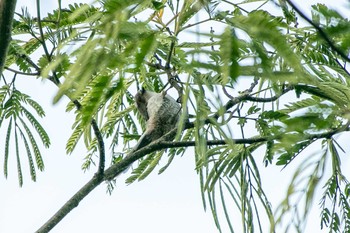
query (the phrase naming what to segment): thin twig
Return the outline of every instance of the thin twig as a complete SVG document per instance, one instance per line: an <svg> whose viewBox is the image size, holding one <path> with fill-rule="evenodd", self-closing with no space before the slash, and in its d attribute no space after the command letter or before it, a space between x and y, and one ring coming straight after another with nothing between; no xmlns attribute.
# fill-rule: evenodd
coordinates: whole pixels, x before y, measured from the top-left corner
<svg viewBox="0 0 350 233"><path fill-rule="evenodd" d="M52 56L51 53L48 52L47 46L45 40L44 34L41 22L40 7L40 0L36 0L37 8L37 21L40 34L40 38L41 37L39 40L44 50L45 54L46 55L49 62L51 62L52 58L51 60ZM55 83L55 84L59 84L60 82L58 77L57 76L55 71L53 71L53 75L52 77Z"/></svg>
<svg viewBox="0 0 350 233"><path fill-rule="evenodd" d="M32 76L37 76L41 74L39 72L33 73L28 73L15 70L11 68L5 66L4 68L7 70L17 74Z"/></svg>
<svg viewBox="0 0 350 233"><path fill-rule="evenodd" d="M282 90L282 92L275 95L275 96L264 98L258 97L254 97L250 95L249 95L244 99L246 100L256 102L266 103L267 102L272 102L278 100L281 96L294 89L291 85L290 87L288 87Z"/></svg>
<svg viewBox="0 0 350 233"><path fill-rule="evenodd" d="M179 28L179 32L184 31L184 30L197 25L213 20L212 18L207 18L207 19L200 21L199 21L195 23L189 24L185 26L183 26L180 30ZM219 20L218 22L220 22Z"/></svg>

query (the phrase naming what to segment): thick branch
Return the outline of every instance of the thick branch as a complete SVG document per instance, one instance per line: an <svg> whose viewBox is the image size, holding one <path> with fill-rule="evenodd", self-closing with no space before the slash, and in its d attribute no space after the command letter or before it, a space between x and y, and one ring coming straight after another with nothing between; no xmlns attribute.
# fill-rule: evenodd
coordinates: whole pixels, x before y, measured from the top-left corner
<svg viewBox="0 0 350 233"><path fill-rule="evenodd" d="M350 62L350 58L340 49L336 46L335 46L334 42L330 39L325 31L310 19L304 14L303 14L299 8L297 8L291 0L286 0L291 7L305 20L310 24L318 31L320 36L324 39L331 48L331 49L337 53L344 59L349 62Z"/></svg>
<svg viewBox="0 0 350 233"><path fill-rule="evenodd" d="M56 212L56 214L51 217L40 229L35 232L38 233L46 233L48 232L54 227L72 210L79 205L80 201L83 199L93 190L103 181L102 176L96 175L87 183L69 200Z"/></svg>
<svg viewBox="0 0 350 233"><path fill-rule="evenodd" d="M1 0L0 3L0 76L2 75L3 69L5 65L6 58L8 47L10 43L11 39L12 23L14 15L14 13L16 5L16 0Z"/></svg>
<svg viewBox="0 0 350 233"><path fill-rule="evenodd" d="M47 233L55 226L71 211L94 189L104 180L110 180L120 174L128 168L133 162L149 153L156 151L161 149L161 146L157 145L160 141L167 139L176 133L177 129L175 129L170 132L151 144L127 155L123 160L107 169L103 174L96 173L92 179L86 184L68 201L57 211L55 215L48 220L36 233Z"/></svg>
<svg viewBox="0 0 350 233"><path fill-rule="evenodd" d="M177 131L177 127L167 134L147 146L140 149L127 155L123 160L118 163L113 165L106 170L104 174L104 180L111 180L126 170L132 163L146 155L153 152L160 150L169 148L184 147L192 147L196 145L196 141L179 141L175 142L171 141L167 141L167 139L172 137ZM268 137L255 137L257 138L239 139L232 139L233 142L237 144L251 144L261 142L265 142L271 139ZM223 140L208 140L206 145L224 145L228 143L227 141Z"/></svg>

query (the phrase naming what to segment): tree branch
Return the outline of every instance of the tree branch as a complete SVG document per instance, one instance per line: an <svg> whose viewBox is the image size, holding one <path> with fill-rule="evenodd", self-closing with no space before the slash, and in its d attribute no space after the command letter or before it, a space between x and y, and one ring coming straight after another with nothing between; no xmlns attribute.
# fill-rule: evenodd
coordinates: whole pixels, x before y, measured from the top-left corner
<svg viewBox="0 0 350 233"><path fill-rule="evenodd" d="M174 129L159 139L144 147L137 151L133 151L126 156L123 160L107 169L103 174L96 173L91 180L87 183L64 204L40 229L35 232L38 233L47 233L55 226L71 211L93 190L105 180L110 180L120 174L128 168L133 162L142 157L154 151L162 149L161 144L157 145L161 140L165 140L170 138L174 133L175 135L178 129Z"/></svg>
<svg viewBox="0 0 350 233"><path fill-rule="evenodd" d="M167 148L184 147L196 146L196 141L178 141L176 142L168 141L177 131L177 127L159 139L136 151L132 151L119 162L111 166L101 174L96 173L91 180L87 183L68 201L57 211L55 215L46 222L36 233L47 233L56 225L72 210L94 189L102 183L102 181L108 181L113 179L127 169L132 163L150 153ZM273 137L255 137L244 139L232 139L232 142L236 144L251 144L276 140L281 138L284 135L277 135ZM346 125L337 129L319 134L310 135L306 135L306 139L312 140L314 139L329 138L336 134L344 131L348 131L349 124ZM222 140L209 140L206 145L224 145L228 143L228 141Z"/></svg>
<svg viewBox="0 0 350 233"><path fill-rule="evenodd" d="M3 69L5 65L6 58L9 44L10 44L11 38L12 25L16 4L16 0L1 0L0 3L0 76L2 75Z"/></svg>
<svg viewBox="0 0 350 233"><path fill-rule="evenodd" d="M54 227L72 210L77 207L80 202L93 190L102 183L104 179L105 157L105 150L103 138L96 121L92 118L91 125L95 135L97 139L99 151L99 161L98 170L89 182L87 183L77 192L44 224L40 229L35 232L37 233L46 233L50 231ZM77 109L80 110L82 106L78 100L72 100ZM49 79L53 82L57 85L57 83L55 83L55 79Z"/></svg>
<svg viewBox="0 0 350 233"><path fill-rule="evenodd" d="M299 8L298 9L291 0L286 0L291 7L305 20L310 24L318 31L320 36L324 39L331 48L331 49L337 53L345 60L349 62L350 62L350 58L341 50L336 46L335 46L333 42L328 36L326 32L319 26L310 19L303 13L301 11Z"/></svg>
<svg viewBox="0 0 350 233"><path fill-rule="evenodd" d="M77 192L73 195L73 197L66 202L41 228L36 231L36 233L46 233L48 232L54 227L72 210L79 205L80 201L83 199L103 181L102 177L97 174Z"/></svg>
<svg viewBox="0 0 350 233"><path fill-rule="evenodd" d="M91 124L92 127L96 138L98 143L99 153L99 162L97 174L101 176L103 175L105 167L105 151L103 138L96 121L95 119L92 119Z"/></svg>

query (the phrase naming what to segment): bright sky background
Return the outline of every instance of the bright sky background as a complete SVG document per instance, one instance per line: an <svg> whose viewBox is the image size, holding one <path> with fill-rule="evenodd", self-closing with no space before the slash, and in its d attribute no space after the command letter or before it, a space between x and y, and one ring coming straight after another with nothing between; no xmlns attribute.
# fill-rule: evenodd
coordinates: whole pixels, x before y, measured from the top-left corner
<svg viewBox="0 0 350 233"><path fill-rule="evenodd" d="M198 178L194 169L194 163L193 154L187 153L184 157L176 159L167 171L159 176L156 171L145 180L128 186L123 183L127 176L120 176L115 190L110 197L106 192L106 185L101 185L86 198L50 232L56 233L77 232L114 232L133 233L140 232L165 233L192 232L210 233L217 232L213 221L210 212L204 212L201 200ZM44 107L47 117L42 122L51 137L52 145L49 150L43 150L45 165L45 171L37 174L37 182L31 182L27 169L24 173L24 184L22 188L18 188L18 183L14 157L10 157L9 178L5 180L2 168L0 176L0 233L23 233L34 232L49 218L79 189L90 179L95 171L94 169L87 173L82 172L81 167L86 148L80 147L71 155L65 155L65 144L71 133L71 126L75 116L71 113L66 113L65 108L67 101L61 101L56 105L52 106L52 99L57 90L55 86L48 82L32 77L19 77L16 88L30 95ZM291 175L288 169L281 171L279 167L270 166L262 170L266 188L276 205L285 194L285 188L290 180ZM310 216L310 227L308 232L319 232L319 212L317 204L319 199L315 198L316 208ZM17 0L17 12L20 12L21 6L27 6L34 16L36 11L34 0ZM42 1L43 12L58 8L55 1ZM331 1L339 7L345 7L345 1ZM344 166L350 167L349 159L343 156L343 162ZM313 2L321 1L303 1L308 7ZM21 166L26 169L27 163L24 159ZM240 226L240 218L238 217L236 224ZM344 140L340 143L345 146L346 142ZM347 176L350 177L350 172L346 172ZM51 2L49 6L47 2Z"/></svg>

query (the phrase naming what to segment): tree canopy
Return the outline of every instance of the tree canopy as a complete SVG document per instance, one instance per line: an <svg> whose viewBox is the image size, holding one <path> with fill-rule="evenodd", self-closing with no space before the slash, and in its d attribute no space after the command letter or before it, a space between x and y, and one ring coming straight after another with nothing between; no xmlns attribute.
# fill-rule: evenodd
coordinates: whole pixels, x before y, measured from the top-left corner
<svg viewBox="0 0 350 233"><path fill-rule="evenodd" d="M45 150L41 147L48 147L55 138L47 133L41 123L45 116L45 110L30 96L15 87L18 75L50 80L57 88L55 103L64 96L69 98L67 110L75 113L76 119L72 127L72 133L66 144L66 152L71 155L79 141L86 146L86 155L82 166L83 170L98 168L95 175L53 216L37 232L48 232L97 186L105 181L109 193L113 191L116 177L133 163L137 163L126 183L143 180L153 171L164 172L175 158L192 152L201 186L203 205L212 212L215 223L220 233L224 222L234 232L231 215L232 206L226 205L230 199L241 216L243 232L276 232L280 229L302 232L305 227L310 207L314 205L316 193L323 193L319 204L320 228L329 228L329 232L350 232L350 185L342 170L341 162L350 149L337 142L340 138L349 137L350 104L350 74L348 69L350 42L350 21L336 10L322 4L313 5L310 13L298 8L291 0L267 1L226 1L192 0L188 1L112 0L99 0L92 4L72 4L64 9L58 0L58 9L46 15L40 15L40 1L37 0L37 15L31 16L25 8L15 14L10 35L0 34L0 41L11 41L0 45L5 63L0 61L1 78L0 83L0 128L5 135L1 138L4 176L15 170L8 167L8 160L16 159L19 184L23 184L22 166L28 163L31 178L35 182L38 171L44 170ZM140 87L157 92L166 91L181 103L183 111L179 126L158 140L137 151L130 150L142 133L146 124L136 109L133 96ZM269 166L278 166L282 169L293 164L297 157L304 160L295 170L284 201L277 207L270 205L269 196L264 193L262 170ZM2 0L0 7L0 31L9 29L6 19L12 20L11 11L2 7L12 1ZM309 154L306 148L312 148L318 152ZM109 149L113 152L111 157L106 156ZM167 141L174 135L175 141Z"/></svg>

